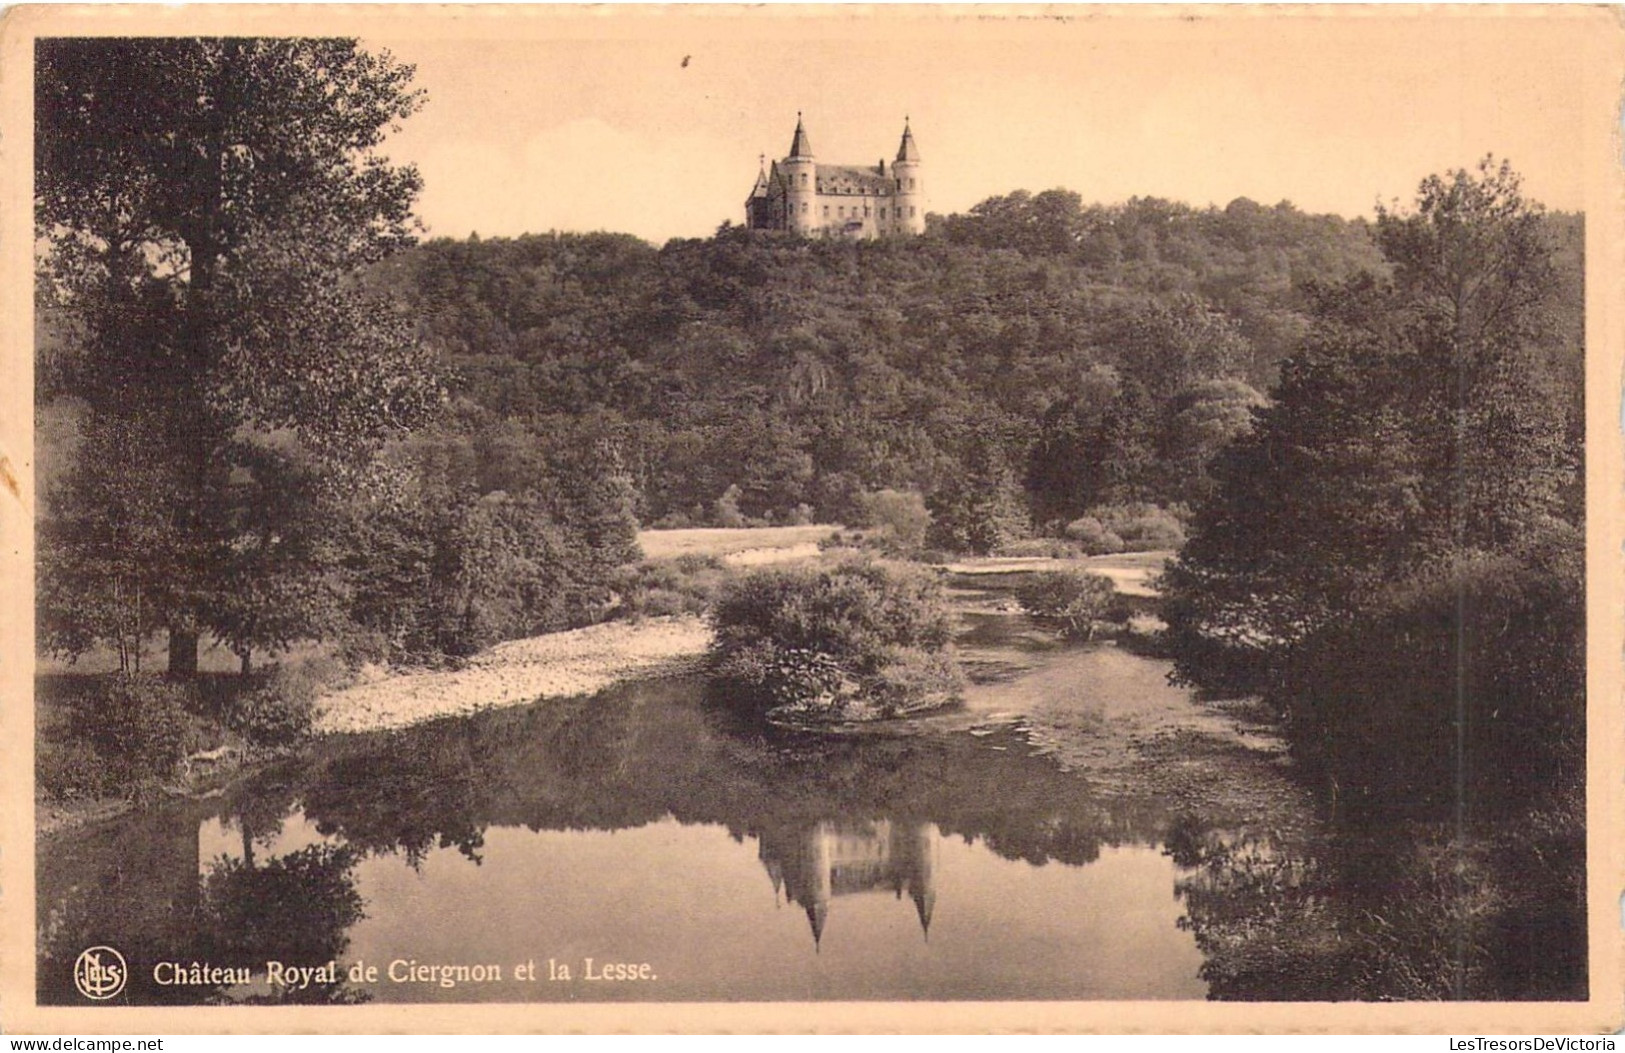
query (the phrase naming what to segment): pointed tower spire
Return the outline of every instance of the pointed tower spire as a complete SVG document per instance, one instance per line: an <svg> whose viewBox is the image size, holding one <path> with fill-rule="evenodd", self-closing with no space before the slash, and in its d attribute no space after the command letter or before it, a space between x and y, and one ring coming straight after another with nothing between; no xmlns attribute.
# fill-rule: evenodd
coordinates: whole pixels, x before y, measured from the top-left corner
<svg viewBox="0 0 1625 1053"><path fill-rule="evenodd" d="M821 936L827 922L828 910L828 901L818 901L806 907L806 911L815 941L815 954L821 952Z"/></svg>
<svg viewBox="0 0 1625 1053"><path fill-rule="evenodd" d="M934 910L935 898L935 891L928 878L924 883L914 885L911 889L911 898L915 904L925 940L929 942L929 929Z"/></svg>
<svg viewBox="0 0 1625 1053"><path fill-rule="evenodd" d="M810 143L803 126L801 111L798 111L798 119L788 157L793 158L812 158L812 150Z"/></svg>
<svg viewBox="0 0 1625 1053"><path fill-rule="evenodd" d="M759 198L767 195L769 186L765 155L762 155L759 162L759 172L751 193L751 198Z"/></svg>
<svg viewBox="0 0 1625 1053"><path fill-rule="evenodd" d="M895 160L899 162L916 162L920 161L919 151L912 135L909 118L905 115L905 126Z"/></svg>

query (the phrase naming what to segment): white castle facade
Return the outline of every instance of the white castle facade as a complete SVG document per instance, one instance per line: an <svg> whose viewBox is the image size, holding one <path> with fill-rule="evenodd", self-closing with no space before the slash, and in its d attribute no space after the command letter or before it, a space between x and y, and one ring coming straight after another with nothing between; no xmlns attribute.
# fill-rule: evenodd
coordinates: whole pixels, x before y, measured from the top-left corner
<svg viewBox="0 0 1625 1053"><path fill-rule="evenodd" d="M806 236L836 236L868 238L902 234L918 234L924 231L925 203L921 158L907 119L895 158L889 166L883 157L875 166L818 163L799 113L789 154L768 166L765 157L746 205L746 226L751 229L786 231Z"/></svg>

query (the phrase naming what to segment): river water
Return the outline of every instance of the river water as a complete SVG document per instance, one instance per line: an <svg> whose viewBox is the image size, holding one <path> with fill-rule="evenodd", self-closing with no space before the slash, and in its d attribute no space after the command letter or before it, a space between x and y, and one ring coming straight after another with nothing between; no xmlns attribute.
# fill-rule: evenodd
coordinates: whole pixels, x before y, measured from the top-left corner
<svg viewBox="0 0 1625 1053"><path fill-rule="evenodd" d="M481 713L395 733L334 737L209 799L173 801L48 840L38 851L40 1000L82 1005L72 969L85 947L114 947L129 963L129 983L109 1005L226 1002L471 1002L891 999L1175 999L1326 996L1351 980L1335 974L1339 897L1394 896L1393 889L1350 889L1340 875L1393 873L1380 858L1339 867L1276 739L1166 683L1167 663L1108 643L1065 647L1009 609L996 591L961 588L961 653L972 682L963 708L924 718L818 735L743 724L693 674L628 684L594 696Z"/></svg>

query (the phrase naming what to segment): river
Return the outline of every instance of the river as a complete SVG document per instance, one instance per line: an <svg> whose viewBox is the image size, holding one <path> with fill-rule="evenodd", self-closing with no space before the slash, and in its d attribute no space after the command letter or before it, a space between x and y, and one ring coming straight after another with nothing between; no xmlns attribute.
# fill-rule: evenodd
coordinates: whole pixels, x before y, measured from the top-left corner
<svg viewBox="0 0 1625 1053"><path fill-rule="evenodd" d="M599 694L447 719L399 732L328 737L298 759L261 770L214 799L174 801L46 840L38 852L41 1001L78 1004L72 965L84 947L112 946L129 962L130 981L114 1003L921 999L1175 999L1324 996L1317 942L1335 936L1321 824L1278 739L1242 705L1208 706L1167 681L1167 663L1110 642L1065 646L1018 614L998 587L960 577L954 595L963 621L959 649L971 683L963 706L942 714L834 733L789 732L740 723L694 674L624 684Z"/></svg>

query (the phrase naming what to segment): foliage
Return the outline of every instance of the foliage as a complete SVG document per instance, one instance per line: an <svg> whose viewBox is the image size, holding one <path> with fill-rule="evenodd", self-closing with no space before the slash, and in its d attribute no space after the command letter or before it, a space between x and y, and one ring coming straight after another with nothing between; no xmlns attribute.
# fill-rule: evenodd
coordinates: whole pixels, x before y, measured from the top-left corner
<svg viewBox="0 0 1625 1053"><path fill-rule="evenodd" d="M934 548L985 555L1012 540L1028 535L1028 518L1013 469L1004 450L1003 439L993 428L979 428L966 440L966 451L961 459L963 471L946 479L927 501L931 522L925 539Z"/></svg>
<svg viewBox="0 0 1625 1053"><path fill-rule="evenodd" d="M1001 557L1028 558L1073 559L1084 554L1077 543L1066 539L1045 537L1021 539L1009 542L999 547L994 554Z"/></svg>
<svg viewBox="0 0 1625 1053"><path fill-rule="evenodd" d="M726 585L711 614L717 632L712 654L717 676L742 687L747 701L763 711L791 707L804 716L831 720L893 715L948 700L958 686L949 655L952 622L938 580L928 572L867 562L848 562L829 568L769 568L740 577Z"/></svg>
<svg viewBox="0 0 1625 1053"><path fill-rule="evenodd" d="M256 673L252 683L232 694L223 707L223 719L227 727L241 735L252 744L271 747L283 747L299 742L311 733L315 717L315 703L321 693L342 679L342 670L333 667L332 661L314 660L300 664L280 663Z"/></svg>
<svg viewBox="0 0 1625 1053"><path fill-rule="evenodd" d="M849 525L869 531L868 538L877 539L883 550L899 555L909 555L918 552L925 544L932 522L932 516L922 495L914 491L898 491L889 488L855 495L855 515L850 518Z"/></svg>
<svg viewBox="0 0 1625 1053"><path fill-rule="evenodd" d="M1340 798L1351 808L1399 802L1424 812L1459 805L1460 814L1495 817L1557 787L1579 785L1584 775L1584 644L1576 629L1583 621L1583 592L1578 575L1561 575L1549 567L1528 567L1507 556L1473 556L1423 573L1388 591L1365 611L1357 631L1336 631L1301 648L1280 692L1305 756L1337 786Z"/></svg>
<svg viewBox="0 0 1625 1053"><path fill-rule="evenodd" d="M121 674L108 677L84 678L79 695L70 700L69 736L90 745L110 773L102 785L127 788L145 780L169 778L191 745L194 721L188 711L196 705L195 694L185 686L152 674Z"/></svg>
<svg viewBox="0 0 1625 1053"><path fill-rule="evenodd" d="M1546 224L1507 166L1486 161L1476 173L1461 171L1423 181L1414 212L1381 212L1376 234L1393 270L1392 283L1366 277L1316 291L1314 325L1251 430L1237 437L1213 463L1216 494L1196 511L1191 539L1164 578L1165 610L1179 674L1215 692L1263 692L1292 717L1294 744L1339 784L1380 802L1506 801L1583 757L1576 714L1582 711L1580 511L1575 483L1581 450L1555 363L1581 354L1578 331L1557 323L1568 307ZM1511 741L1543 742L1527 761L1510 762ZM1504 784L1522 766L1536 781L1527 787Z"/></svg>
<svg viewBox="0 0 1625 1053"><path fill-rule="evenodd" d="M560 427L547 437L470 412L472 422L451 421L391 447L386 456L397 485L371 504L353 510L356 544L346 556L345 574L352 596L349 618L396 662L467 656L502 640L588 624L603 618L615 603L611 580L619 567L638 559L632 489L613 441L595 434L590 421Z"/></svg>
<svg viewBox="0 0 1625 1053"><path fill-rule="evenodd" d="M1123 539L1103 524L1101 520L1093 516L1085 515L1066 524L1065 535L1079 544L1087 555L1101 555L1117 553L1124 550Z"/></svg>
<svg viewBox="0 0 1625 1053"><path fill-rule="evenodd" d="M348 930L365 916L363 902L352 871L361 856L352 846L319 843L282 855L257 866L253 857L216 859L203 879L198 912L200 939L213 962L223 965L251 965L274 959L300 966L319 966L339 957L348 945Z"/></svg>
<svg viewBox="0 0 1625 1053"><path fill-rule="evenodd" d="M60 800L81 797L93 798L117 792L121 787L120 773L114 765L109 764L89 742L79 737L70 737L59 741L39 741L34 752L36 791L50 799Z"/></svg>
<svg viewBox="0 0 1625 1053"><path fill-rule="evenodd" d="M1017 506L1013 523L1071 521L1095 504L1134 500L1191 501L1202 495L1198 476L1214 439L1203 426L1227 410L1205 406L1176 424L1179 414L1216 396L1203 385L1229 380L1258 392L1274 381L1278 362L1306 330L1310 302L1299 286L1385 268L1366 224L1240 201L1221 211L1142 199L1119 206L1084 206L1074 193L1052 191L990 200L921 238L892 242L805 242L736 229L655 248L620 234L554 234L460 242L437 240L386 261L371 273L371 286L408 302L461 378L459 391L494 413L529 420L593 413L619 422L643 522L709 524L731 504L745 522L786 521L804 503L818 520L852 522L858 493L916 491L946 508L965 504L964 481L986 468L966 433L971 422L1004 419L999 455L1019 476L1004 494Z"/></svg>
<svg viewBox="0 0 1625 1053"><path fill-rule="evenodd" d="M616 615L633 618L706 613L729 574L726 564L718 557L701 554L686 554L670 559L648 560L621 568L612 580L612 587L619 597Z"/></svg>
<svg viewBox="0 0 1625 1053"><path fill-rule="evenodd" d="M616 437L640 521L667 525L786 521L808 511L821 520L857 523L862 494L919 492L937 514L932 546L977 551L1025 535L1029 521L1051 531L1104 504L1204 504L1214 495L1214 459L1249 428L1286 355L1307 345L1331 291L1362 274L1381 288L1394 270L1377 245L1376 226L1241 200L1206 211L1146 198L1115 206L1087 206L1068 191L1008 195L939 221L928 236L894 243L804 242L733 229L656 248L620 234L563 234L431 243L391 257L368 273L369 286L408 304L455 374L459 397L528 434L590 416ZM1578 219L1546 216L1537 225L1560 249L1563 298L1551 305L1555 330L1578 333ZM1546 340L1538 345L1563 398L1578 406L1579 370L1572 348ZM493 445L475 451L476 465L500 451Z"/></svg>
<svg viewBox="0 0 1625 1053"><path fill-rule="evenodd" d="M1161 455L1170 493L1185 501L1200 504L1212 497L1215 486L1208 469L1214 458L1231 442L1251 429L1254 411L1268 404L1263 395L1246 383L1231 378L1199 382L1178 393L1169 403L1170 418L1162 439Z"/></svg>
<svg viewBox="0 0 1625 1053"><path fill-rule="evenodd" d="M1109 617L1115 601L1115 590L1110 578L1082 570L1061 570L1034 573L1023 580L1016 589L1017 600L1025 611L1042 622L1056 625L1064 638L1092 640L1101 622Z"/></svg>
<svg viewBox="0 0 1625 1053"><path fill-rule="evenodd" d="M1121 543L1121 551L1156 551L1177 549L1185 543L1186 537L1180 520L1173 510L1142 502L1134 502L1121 505L1098 506L1090 509L1085 519L1091 519L1100 524L1107 537L1117 536Z"/></svg>
<svg viewBox="0 0 1625 1053"><path fill-rule="evenodd" d="M36 50L35 207L43 252L36 270L47 323L59 333L42 396L68 393L84 401L90 418L63 521L52 525L50 555L41 565L48 636L67 649L168 629L172 672L195 672L198 633L210 630L244 653L326 633L342 601L334 589L335 546L322 500L354 489L382 441L428 418L442 398L433 358L400 315L355 286L353 271L410 242L412 203L421 182L410 166L392 166L376 151L387 131L421 105L408 68L340 38L61 38L40 41ZM98 483L118 469L149 490L140 501ZM132 529L140 546L114 555ZM135 512L130 529L116 526L125 511ZM98 450L117 451L112 461L93 461Z"/></svg>

